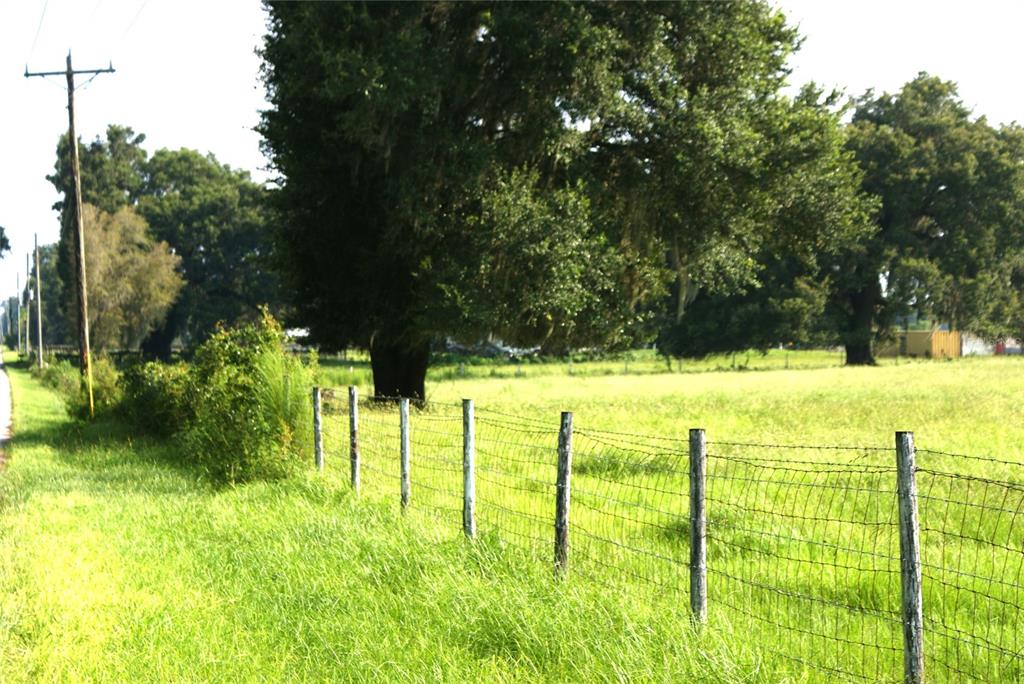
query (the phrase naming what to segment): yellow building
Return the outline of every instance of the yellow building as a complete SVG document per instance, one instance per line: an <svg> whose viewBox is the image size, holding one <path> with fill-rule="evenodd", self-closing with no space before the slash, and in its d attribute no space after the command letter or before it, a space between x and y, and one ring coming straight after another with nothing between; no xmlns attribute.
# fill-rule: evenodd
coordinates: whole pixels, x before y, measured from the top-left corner
<svg viewBox="0 0 1024 684"><path fill-rule="evenodd" d="M876 356L883 357L908 356L914 358L958 358L962 356L962 344L961 333L957 331L924 330L922 331L902 331L897 333L895 340L879 345L875 352Z"/></svg>

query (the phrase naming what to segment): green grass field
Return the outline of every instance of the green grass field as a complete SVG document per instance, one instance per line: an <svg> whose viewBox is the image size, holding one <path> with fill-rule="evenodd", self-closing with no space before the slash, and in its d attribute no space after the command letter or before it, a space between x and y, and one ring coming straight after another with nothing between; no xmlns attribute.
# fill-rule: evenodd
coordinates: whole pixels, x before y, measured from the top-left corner
<svg viewBox="0 0 1024 684"><path fill-rule="evenodd" d="M1024 462L1024 363L1019 359L980 359L946 363L903 363L879 368L614 374L541 367L526 377L434 371L430 388L431 409L413 411L413 504L404 516L397 505L397 422L394 409L363 406L363 496L348 491L344 416L326 417L327 472L287 481L216 490L203 483L172 446L133 437L117 422L71 427L54 395L14 368L15 434L9 467L0 476L0 681L621 681L793 682L833 680L838 671L877 680L900 678L900 628L887 617L898 606L891 450L895 429L914 429L919 447ZM929 680L936 681L1011 681L1024 677L1019 657L1022 553L1021 493L985 480L1019 480L1020 466L921 453L921 490ZM685 441L689 427L706 427L709 441L709 625L695 631L688 618ZM577 427L569 577L557 583L551 565L554 442L560 410L574 410ZM478 409L478 541L468 544L459 534L460 424L457 400L472 397ZM365 383L365 369L327 362L321 384ZM865 447L851 452L740 446L739 442Z"/></svg>

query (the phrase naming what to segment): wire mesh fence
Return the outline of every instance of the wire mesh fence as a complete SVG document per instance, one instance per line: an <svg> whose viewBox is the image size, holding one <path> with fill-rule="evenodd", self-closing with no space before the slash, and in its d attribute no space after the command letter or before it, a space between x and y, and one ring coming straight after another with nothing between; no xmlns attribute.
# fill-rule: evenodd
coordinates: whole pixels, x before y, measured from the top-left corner
<svg viewBox="0 0 1024 684"><path fill-rule="evenodd" d="M757 444L708 440L703 458L706 555L707 629L723 626L743 632L746 642L797 672L812 672L824 680L905 681L906 579L901 573L899 490L895 449ZM918 449L916 470L924 637L924 667L930 681L1024 681L1024 464ZM651 596L685 606L691 600L692 550L697 535L690 496L693 449L682 439L592 429L578 423L572 433L569 565L573 579L615 589L649 590ZM474 436L475 530L539 562L553 562L559 433L558 416L539 419L475 407ZM408 511L437 517L439 534L458 536L465 530L464 407L456 402L413 405L408 418ZM358 435L362 493L402 508L402 427L397 402L369 400L359 404ZM328 469L347 469L349 448L348 395L344 389L324 392L324 438Z"/></svg>
<svg viewBox="0 0 1024 684"><path fill-rule="evenodd" d="M919 449L917 470L922 540L921 565L925 607L924 626L930 647L925 650L926 667L951 674L951 679L982 681L1024 681L1024 564L1024 467L1015 463ZM983 463L985 475L972 474Z"/></svg>

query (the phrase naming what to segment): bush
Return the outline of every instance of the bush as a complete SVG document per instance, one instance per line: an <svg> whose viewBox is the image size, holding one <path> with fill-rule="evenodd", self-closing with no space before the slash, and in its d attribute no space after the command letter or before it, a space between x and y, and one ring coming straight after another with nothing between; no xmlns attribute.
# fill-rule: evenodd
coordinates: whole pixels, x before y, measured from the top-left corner
<svg viewBox="0 0 1024 684"><path fill-rule="evenodd" d="M266 314L261 322L217 333L197 349L187 379L186 397L192 413L190 424L182 435L183 444L191 457L215 480L233 483L254 479L285 477L311 458L312 441L310 437L311 408L307 390L312 385L312 371L298 360L288 356L283 347L284 335L275 320Z"/></svg>
<svg viewBox="0 0 1024 684"><path fill-rule="evenodd" d="M121 375L113 361L108 356L100 355L92 360L92 372L94 407L96 415L106 415L115 411L120 407L123 394L122 386L120 381ZM81 392L81 405L76 407L69 405L69 412L74 408L78 411L71 413L78 417L83 418L88 416L88 402L86 392Z"/></svg>
<svg viewBox="0 0 1024 684"><path fill-rule="evenodd" d="M51 357L51 361L47 363L41 371L36 368L33 373L44 384L56 390L63 399L68 413L73 417L83 419L88 417L89 412L87 391L78 368L66 360L56 361ZM119 407L122 399L122 390L120 384L120 375L113 362L107 357L101 355L93 358L92 367L94 410L96 415L110 414Z"/></svg>
<svg viewBox="0 0 1024 684"><path fill-rule="evenodd" d="M122 402L122 413L133 425L148 433L163 436L170 436L189 425L194 417L188 395L188 367L183 364L167 365L156 361L129 366L122 376L123 397Z"/></svg>
<svg viewBox="0 0 1024 684"><path fill-rule="evenodd" d="M45 385L55 390L63 397L78 391L80 386L80 374L78 368L74 366L67 360L57 361L51 356L43 369L32 367L32 374L39 379Z"/></svg>

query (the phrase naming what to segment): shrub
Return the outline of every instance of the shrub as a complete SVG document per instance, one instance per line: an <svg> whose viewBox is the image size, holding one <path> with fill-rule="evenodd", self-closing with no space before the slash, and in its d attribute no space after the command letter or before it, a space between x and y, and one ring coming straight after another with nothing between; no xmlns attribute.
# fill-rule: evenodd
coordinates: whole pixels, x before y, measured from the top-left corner
<svg viewBox="0 0 1024 684"><path fill-rule="evenodd" d="M286 476L311 457L310 437L311 409L307 390L312 384L311 369L286 354L283 347L283 333L272 317L266 314L259 323L217 333L197 349L188 376L186 393L192 414L190 424L181 437L186 450L213 479L232 483L255 479L266 479Z"/></svg>
<svg viewBox="0 0 1024 684"><path fill-rule="evenodd" d="M163 436L170 436L190 424L193 414L188 396L188 367L183 364L169 365L157 362L135 364L124 371L122 378L123 395L122 404L122 413L134 426L148 433Z"/></svg>
<svg viewBox="0 0 1024 684"><path fill-rule="evenodd" d="M122 386L120 381L121 375L113 361L108 356L100 355L93 359L92 366L93 390L95 414L100 415L105 415L113 412L120 407L123 394ZM87 398L84 398L77 414L80 418L88 415L88 407Z"/></svg>
<svg viewBox="0 0 1024 684"><path fill-rule="evenodd" d="M73 417L83 419L88 417L89 413L87 391L78 368L66 360L57 361L51 360L40 372L37 368L33 372L45 385L55 389L63 399L68 413ZM121 404L122 392L120 385L120 374L113 363L108 357L101 355L93 358L92 367L94 410L96 415L108 414L114 411Z"/></svg>
<svg viewBox="0 0 1024 684"><path fill-rule="evenodd" d="M63 397L78 391L80 384L80 374L78 368L66 360L56 361L52 356L41 371L34 367L32 372L34 376L38 377L43 384L55 390Z"/></svg>

